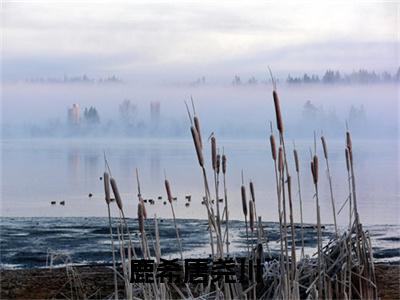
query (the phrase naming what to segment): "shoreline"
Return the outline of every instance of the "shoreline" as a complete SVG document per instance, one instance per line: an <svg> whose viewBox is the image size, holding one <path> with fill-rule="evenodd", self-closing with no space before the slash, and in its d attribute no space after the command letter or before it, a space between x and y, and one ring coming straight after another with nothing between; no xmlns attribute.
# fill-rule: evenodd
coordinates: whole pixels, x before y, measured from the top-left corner
<svg viewBox="0 0 400 300"><path fill-rule="evenodd" d="M90 265L84 266L76 266L69 270L70 278L65 267L49 269L50 268L43 268L4 270L0 271L1 282L0 299L33 299L66 298L70 293L71 287L77 289L87 297L100 298L107 298L114 290L112 269L108 266ZM388 263L375 264L378 292L381 299L400 299L400 265L396 265ZM123 281L119 280L120 291L123 292ZM76 275L74 280L72 274Z"/></svg>

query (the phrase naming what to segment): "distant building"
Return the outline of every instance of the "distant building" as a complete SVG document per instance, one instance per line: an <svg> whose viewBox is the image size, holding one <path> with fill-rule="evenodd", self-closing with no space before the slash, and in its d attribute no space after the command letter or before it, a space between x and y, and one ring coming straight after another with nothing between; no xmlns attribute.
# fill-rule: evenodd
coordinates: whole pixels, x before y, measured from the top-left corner
<svg viewBox="0 0 400 300"><path fill-rule="evenodd" d="M72 107L68 109L68 124L71 125L79 125L80 121L80 109L78 105L74 103Z"/></svg>
<svg viewBox="0 0 400 300"><path fill-rule="evenodd" d="M150 117L151 121L153 124L157 124L159 122L160 118L160 103L158 102L151 102L150 105Z"/></svg>

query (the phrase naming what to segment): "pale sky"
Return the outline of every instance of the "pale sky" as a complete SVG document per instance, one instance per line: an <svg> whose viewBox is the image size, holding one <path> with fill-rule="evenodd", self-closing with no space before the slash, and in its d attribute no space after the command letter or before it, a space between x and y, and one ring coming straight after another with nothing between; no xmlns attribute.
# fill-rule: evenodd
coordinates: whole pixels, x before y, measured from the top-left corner
<svg viewBox="0 0 400 300"><path fill-rule="evenodd" d="M220 1L210 2L168 1L163 2L143 1L3 1L1 12L2 30L2 51L3 79L21 79L38 76L56 76L86 74L94 76L104 76L115 74L124 78L149 78L178 80L193 79L201 75L231 78L235 74L261 74L269 64L277 72L321 72L329 68L347 71L362 68L395 71L399 65L400 1Z"/></svg>

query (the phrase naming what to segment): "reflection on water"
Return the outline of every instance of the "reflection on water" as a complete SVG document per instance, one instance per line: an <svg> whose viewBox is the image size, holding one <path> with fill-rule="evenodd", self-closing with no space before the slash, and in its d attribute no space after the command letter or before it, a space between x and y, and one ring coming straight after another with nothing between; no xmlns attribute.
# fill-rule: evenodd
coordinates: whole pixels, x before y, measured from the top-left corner
<svg viewBox="0 0 400 300"><path fill-rule="evenodd" d="M106 212L103 195L103 184L100 178L104 170L103 152L105 152L111 168L112 175L116 178L129 216L136 216L136 186L135 169L139 168L142 191L145 198L157 199L161 195L165 200L165 194L163 182L165 169L174 195L179 198L176 204L177 217L186 218L205 218L205 210L200 203L204 193L201 175L191 140L103 139L84 140L80 139L51 139L47 140L2 140L3 153L2 216L105 216ZM399 181L397 169L398 153L396 141L381 141L355 140L354 145L359 207L362 221L366 223L399 223ZM268 142L263 140L228 140L230 141L217 141L223 146L228 157L228 173L227 178L231 217L237 219L241 218L240 202L240 173L243 168L247 184L250 179L254 182L256 190L257 211L265 221L275 221L277 209L273 168ZM336 204L339 208L347 197L347 190L343 140L328 140L330 155L330 161ZM315 222L313 191L309 171L309 151L312 141L298 140L296 143L301 160L301 178L304 207L304 217L307 222ZM332 223L330 207L329 188L327 180L321 175L321 214L325 223ZM163 206L163 200L157 200L155 205L149 205L148 213L170 218L170 210ZM293 187L294 193L295 218L298 218L297 185ZM345 208L338 218L340 223L345 224L348 215ZM193 196L189 207L185 207L185 197L188 193ZM205 158L209 157L209 150L206 146ZM66 206L60 206L59 201L66 201ZM50 206L50 201L56 201L57 205ZM324 163L320 166L323 175ZM289 164L293 163L290 155ZM94 197L87 197L90 192Z"/></svg>

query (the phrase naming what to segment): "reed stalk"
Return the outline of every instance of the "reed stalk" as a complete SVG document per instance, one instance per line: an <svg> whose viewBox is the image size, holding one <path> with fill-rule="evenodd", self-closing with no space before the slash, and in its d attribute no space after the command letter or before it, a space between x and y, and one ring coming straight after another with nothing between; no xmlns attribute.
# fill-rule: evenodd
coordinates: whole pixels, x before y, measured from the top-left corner
<svg viewBox="0 0 400 300"><path fill-rule="evenodd" d="M301 191L300 176L300 170L298 154L296 148L294 148L293 153L294 154L295 168L297 176L297 182L298 192L300 211L301 231L301 242L302 246L301 251L301 257L303 260L304 256L304 232L303 213L303 208Z"/></svg>
<svg viewBox="0 0 400 300"><path fill-rule="evenodd" d="M242 205L242 209L244 216L245 220L246 236L247 255L248 257L250 256L249 243L248 227L247 216L248 211L247 210L246 190L244 185L243 178L243 171L242 174L242 180L241 193Z"/></svg>
<svg viewBox="0 0 400 300"><path fill-rule="evenodd" d="M336 214L335 202L333 192L332 181L329 164L328 154L328 150L325 138L323 137L325 136L321 136L321 141L322 143L324 156L326 164L328 180L329 181L329 185L331 200L332 209L334 225L335 229L335 234L337 239L339 236L338 229L337 225Z"/></svg>
<svg viewBox="0 0 400 300"><path fill-rule="evenodd" d="M284 172L284 165L283 150L282 146L280 146L278 152L278 167L280 182L282 201L283 226L283 233L285 256L285 262L287 287L290 291L290 278L289 257L288 245L287 230L287 224L286 201L285 187Z"/></svg>
<svg viewBox="0 0 400 300"><path fill-rule="evenodd" d="M118 300L118 293L117 272L116 265L115 252L115 248L113 235L112 226L111 216L110 205L111 200L110 193L110 180L108 172L104 172L103 177L104 186L105 194L105 198L107 206L108 213L109 227L111 243L112 257L113 268L114 278L113 276L114 282L114 296L115 300Z"/></svg>
<svg viewBox="0 0 400 300"><path fill-rule="evenodd" d="M225 154L223 152L222 157L222 163L223 183L224 192L225 210L225 222L226 227L225 231L226 237L226 253L229 254L229 216L228 201L227 194L226 177L227 159Z"/></svg>
<svg viewBox="0 0 400 300"><path fill-rule="evenodd" d="M219 204L219 187L218 172L219 166L218 168L217 149L216 140L215 136L211 136L211 149L212 163L212 167L214 175L215 195L216 208L217 212L217 222L216 220L218 233L221 237L221 220ZM223 253L220 253L221 258L223 255Z"/></svg>
<svg viewBox="0 0 400 300"><path fill-rule="evenodd" d="M281 193L281 183L280 177L282 165L282 157L277 164L277 156L275 139L273 133L272 127L272 123L270 123L270 128L271 132L270 139L271 152L272 158L274 162L275 177L276 185L276 189L278 204L279 229L280 243L280 254L279 258L280 262L281 286L282 294L279 296L285 297L284 288L283 290L282 286L286 281L284 257L283 252L284 254L284 249L283 226L282 214ZM278 173L278 168L279 170L279 176Z"/></svg>
<svg viewBox="0 0 400 300"><path fill-rule="evenodd" d="M218 231L218 227L216 223L214 211L210 205L211 201L210 192L208 183L207 176L204 164L204 160L202 150L201 133L196 128L200 129L200 125L196 126L197 125L193 126L194 120L191 119L191 116L188 108L186 102L185 102L188 112L190 121L192 125L190 127L195 148L199 164L202 171L205 193L206 198L204 202L206 207L209 225L210 243L213 258L215 256L214 245L212 230L213 228L216 234L217 244L217 249L219 257L222 257L223 253L223 245L222 241L221 236ZM200 124L199 119L197 119L198 124ZM193 101L192 103L194 108Z"/></svg>
<svg viewBox="0 0 400 300"><path fill-rule="evenodd" d="M352 197L354 208L354 213L356 233L356 247L357 255L360 260L361 257L360 232L360 224L357 206L356 189L353 160L352 145L351 135L349 131L347 131L346 134L346 145L348 150L348 154L350 166L351 179L352 193ZM361 275L362 273L363 267L361 264L361 259L358 265L358 274ZM363 296L363 292L361 287L360 289L360 293L361 299ZM361 280L360 276L359 279L359 286L362 287Z"/></svg>
<svg viewBox="0 0 400 300"><path fill-rule="evenodd" d="M347 246L349 254L348 255L348 260L347 264L348 272L348 295L349 299L352 299L352 266L351 247L352 249L351 241L352 219L352 204L351 177L350 170L349 151L347 147L346 146L345 152L346 168L347 172L348 190L349 213L349 241Z"/></svg>
<svg viewBox="0 0 400 300"><path fill-rule="evenodd" d="M175 213L173 205L173 199L170 187L169 181L166 178L165 181L165 185L168 201L169 201L172 213L174 224L176 232L176 236L179 249L181 258L182 262L183 260L183 254L181 242L179 234L179 231L177 226Z"/></svg>
<svg viewBox="0 0 400 300"><path fill-rule="evenodd" d="M292 271L291 278L293 281L296 276L296 238L294 224L293 215L293 211L291 187L291 176L287 176L287 182L289 209L289 215L291 227L291 238L292 242L291 249L291 261Z"/></svg>
<svg viewBox="0 0 400 300"><path fill-rule="evenodd" d="M311 169L313 180L315 191L316 204L317 220L317 232L318 254L318 296L321 300L322 299L323 291L323 287L322 260L322 244L321 229L320 208L319 204L318 181L318 159L317 155L314 154L313 159L311 163Z"/></svg>

